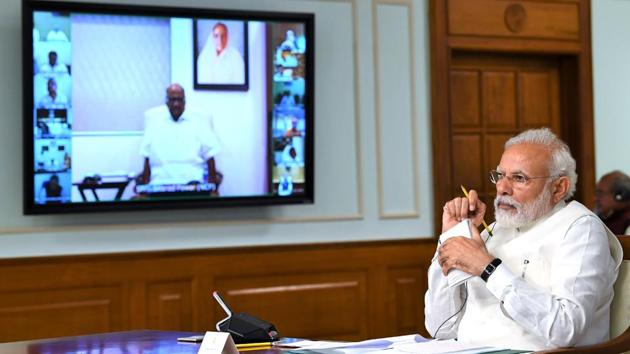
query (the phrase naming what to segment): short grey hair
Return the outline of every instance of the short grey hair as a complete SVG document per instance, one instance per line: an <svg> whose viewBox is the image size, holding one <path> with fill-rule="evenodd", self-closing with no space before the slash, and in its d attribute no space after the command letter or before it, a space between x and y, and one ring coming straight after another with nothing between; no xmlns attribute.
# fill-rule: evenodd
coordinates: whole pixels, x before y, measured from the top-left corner
<svg viewBox="0 0 630 354"><path fill-rule="evenodd" d="M550 129L546 128L532 129L523 132L518 135L513 137L506 142L504 148L506 149L514 145L523 144L536 144L545 146L551 150L551 159L549 167L549 176L564 176L568 177L570 184L569 189L563 198L566 200L570 199L573 195L576 189L576 185L578 177L576 171L576 161L572 156L569 148L567 144L556 136Z"/></svg>

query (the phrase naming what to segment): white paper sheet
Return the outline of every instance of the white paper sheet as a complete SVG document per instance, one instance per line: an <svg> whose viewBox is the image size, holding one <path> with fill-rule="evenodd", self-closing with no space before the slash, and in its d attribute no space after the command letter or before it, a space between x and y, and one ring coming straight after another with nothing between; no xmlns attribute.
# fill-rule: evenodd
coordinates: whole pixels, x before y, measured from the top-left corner
<svg viewBox="0 0 630 354"><path fill-rule="evenodd" d="M488 346L464 344L454 340L434 340L421 343L410 343L395 345L393 353L443 354L450 353L464 354L481 353L501 350L503 348L497 348Z"/></svg>
<svg viewBox="0 0 630 354"><path fill-rule="evenodd" d="M439 236L439 242L440 246L444 242L450 238L458 236L462 236L470 238L472 237L470 228L471 224L469 219L464 219L464 220L451 228ZM451 269L447 275L447 280L450 288L462 284L473 276L469 274L457 269ZM437 257L437 252L434 259L434 261Z"/></svg>
<svg viewBox="0 0 630 354"><path fill-rule="evenodd" d="M408 335L373 339L357 342L345 342L323 341L313 341L307 340L289 343L293 347L297 347L301 349L317 350L324 349L339 349L339 352L362 352L383 350L392 348L397 345L419 343L428 341L426 340L428 339L416 334Z"/></svg>

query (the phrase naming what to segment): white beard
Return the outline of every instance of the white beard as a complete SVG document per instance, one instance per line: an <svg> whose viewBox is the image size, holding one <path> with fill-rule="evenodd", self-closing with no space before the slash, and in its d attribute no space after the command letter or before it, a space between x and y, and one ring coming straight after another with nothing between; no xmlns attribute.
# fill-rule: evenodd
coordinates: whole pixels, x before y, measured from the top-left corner
<svg viewBox="0 0 630 354"><path fill-rule="evenodd" d="M548 213L552 208L551 201L552 195L551 188L546 184L542 193L532 202L528 204L523 204L516 202L511 196L497 196L494 201L495 211L495 219L498 225L508 228L518 228L527 225ZM517 210L506 210L498 208L499 203L512 206Z"/></svg>

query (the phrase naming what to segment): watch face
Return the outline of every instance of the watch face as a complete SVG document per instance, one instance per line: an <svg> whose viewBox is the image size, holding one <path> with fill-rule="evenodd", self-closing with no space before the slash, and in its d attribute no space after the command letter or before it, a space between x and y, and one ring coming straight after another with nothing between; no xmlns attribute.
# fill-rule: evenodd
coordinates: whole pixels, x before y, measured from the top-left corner
<svg viewBox="0 0 630 354"><path fill-rule="evenodd" d="M486 283L489 277L502 262L500 258L496 258L490 262L486 267L480 276L483 281Z"/></svg>

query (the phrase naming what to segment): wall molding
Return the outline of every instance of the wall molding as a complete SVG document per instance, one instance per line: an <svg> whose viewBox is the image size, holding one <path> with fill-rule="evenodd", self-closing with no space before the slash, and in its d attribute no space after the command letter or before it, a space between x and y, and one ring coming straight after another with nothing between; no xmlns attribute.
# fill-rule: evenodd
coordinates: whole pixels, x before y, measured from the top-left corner
<svg viewBox="0 0 630 354"><path fill-rule="evenodd" d="M413 28L413 17L414 11L413 1L409 0L372 0L372 18L373 52L375 87L375 126L376 148L377 182L379 213L379 219L415 219L420 216L419 209L419 192L418 155L417 149L418 145L417 128L417 120L416 87L415 81L416 71L416 63L415 38ZM411 76L410 85L410 96L411 100L410 104L411 112L410 122L411 138L411 156L413 195L413 209L406 212L389 212L385 210L384 203L385 196L384 195L381 153L382 144L381 135L380 92L380 75L378 55L379 54L378 23L377 14L379 5L391 5L407 7L409 41L408 46L410 52L409 71Z"/></svg>

